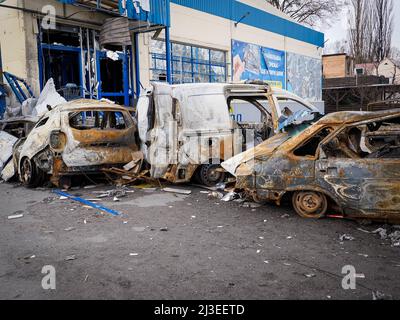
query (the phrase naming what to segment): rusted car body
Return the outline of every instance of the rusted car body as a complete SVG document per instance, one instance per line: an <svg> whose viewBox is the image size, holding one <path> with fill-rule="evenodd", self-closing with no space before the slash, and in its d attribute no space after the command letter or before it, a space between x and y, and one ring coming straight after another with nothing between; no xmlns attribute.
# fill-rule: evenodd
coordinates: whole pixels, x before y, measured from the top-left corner
<svg viewBox="0 0 400 320"><path fill-rule="evenodd" d="M102 168L122 166L132 160L132 153L138 150L137 137L137 126L134 120L126 108L106 102L91 100L79 100L60 105L45 114L38 122L27 137L18 141L14 147L14 165L18 172L20 178L24 185L32 187L37 186L42 183L46 176L50 176L50 181L57 186L68 184L71 176L76 175L88 174L100 172Z"/></svg>
<svg viewBox="0 0 400 320"><path fill-rule="evenodd" d="M342 112L329 114L300 133L295 127L275 136L256 147L223 163L222 166L237 177L237 188L246 190L246 193L257 201L272 201L280 204L284 196L290 195L295 210L300 216L310 218L320 218L326 215L330 203L336 206L345 217L383 220L388 221L400 221L400 109L377 112Z"/></svg>
<svg viewBox="0 0 400 320"><path fill-rule="evenodd" d="M192 177L196 177L198 182L205 185L213 185L224 179L226 173L220 166L221 162L258 144L281 131L287 126L304 122L311 123L321 117L319 110L308 102L293 94L283 90L271 89L267 84L226 84L222 83L204 84L188 84L172 86L160 83L153 83L153 87L140 97L137 108L138 129L141 142L141 149L145 155L146 159L151 165L151 177L156 178L163 178L175 183L190 181ZM253 121L238 121L233 118L233 109L239 105L245 108L253 108L257 114Z"/></svg>

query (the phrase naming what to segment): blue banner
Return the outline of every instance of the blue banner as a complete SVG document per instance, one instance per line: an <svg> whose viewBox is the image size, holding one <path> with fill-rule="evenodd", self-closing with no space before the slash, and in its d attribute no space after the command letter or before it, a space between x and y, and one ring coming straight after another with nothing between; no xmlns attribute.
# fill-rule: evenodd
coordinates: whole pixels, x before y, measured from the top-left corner
<svg viewBox="0 0 400 320"><path fill-rule="evenodd" d="M286 87L285 79L286 67L286 59L285 52L252 44L234 40L232 42L233 76L233 81L238 82L242 80L261 80L267 82L273 87L285 89Z"/></svg>

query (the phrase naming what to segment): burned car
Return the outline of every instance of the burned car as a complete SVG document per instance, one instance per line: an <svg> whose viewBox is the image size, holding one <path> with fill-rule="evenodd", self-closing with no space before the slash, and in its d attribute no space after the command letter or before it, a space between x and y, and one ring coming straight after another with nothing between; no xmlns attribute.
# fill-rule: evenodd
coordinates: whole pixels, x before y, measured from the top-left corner
<svg viewBox="0 0 400 320"><path fill-rule="evenodd" d="M321 218L326 215L329 205L334 205L345 217L354 218L375 219L387 221L400 221L400 110L396 110L376 112L342 112L329 114L300 133L298 128L289 128L254 148L223 163L222 166L237 177L237 188L242 189L256 201L273 201L279 205L285 196L291 198L294 209L300 216L308 218Z"/></svg>
<svg viewBox="0 0 400 320"><path fill-rule="evenodd" d="M71 176L99 173L104 168L122 166L132 160L132 154L138 150L137 137L137 125L126 108L107 102L91 100L78 100L60 105L43 115L27 137L18 141L14 147L14 165L23 184L30 187L35 187L43 183L47 176L50 176L50 181L57 186L69 185Z"/></svg>
<svg viewBox="0 0 400 320"><path fill-rule="evenodd" d="M308 102L295 95L284 90L273 89L265 84L226 84L222 83L169 85L161 83L152 83L153 87L140 97L137 107L138 130L141 142L141 149L145 155L147 162L151 164L151 177L156 178L162 178L174 183L187 182L194 178L201 184L211 186L225 179L225 172L220 166L221 162L231 157L257 145L263 141L280 132L287 126L316 122L321 116L319 110Z"/></svg>

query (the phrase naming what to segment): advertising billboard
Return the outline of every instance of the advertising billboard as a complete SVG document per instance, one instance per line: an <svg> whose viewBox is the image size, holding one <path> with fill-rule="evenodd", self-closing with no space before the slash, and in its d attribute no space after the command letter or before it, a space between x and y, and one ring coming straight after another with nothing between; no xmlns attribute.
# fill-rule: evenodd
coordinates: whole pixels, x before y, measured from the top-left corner
<svg viewBox="0 0 400 320"><path fill-rule="evenodd" d="M233 81L238 82L244 80L261 80L267 82L273 87L285 89L286 87L286 57L284 51L277 50L235 40L232 41L233 77Z"/></svg>

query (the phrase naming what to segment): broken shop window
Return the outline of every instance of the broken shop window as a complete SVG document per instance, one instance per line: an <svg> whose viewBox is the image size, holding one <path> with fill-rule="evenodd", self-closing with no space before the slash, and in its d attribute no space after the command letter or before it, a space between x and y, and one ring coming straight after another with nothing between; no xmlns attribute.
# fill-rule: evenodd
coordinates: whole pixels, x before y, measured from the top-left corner
<svg viewBox="0 0 400 320"><path fill-rule="evenodd" d="M70 126L75 129L80 130L90 130L95 129L104 130L109 129L120 130L124 130L130 127L130 123L126 121L126 120L121 112L109 111L105 112L101 111L81 111L83 112L74 113L70 114Z"/></svg>

